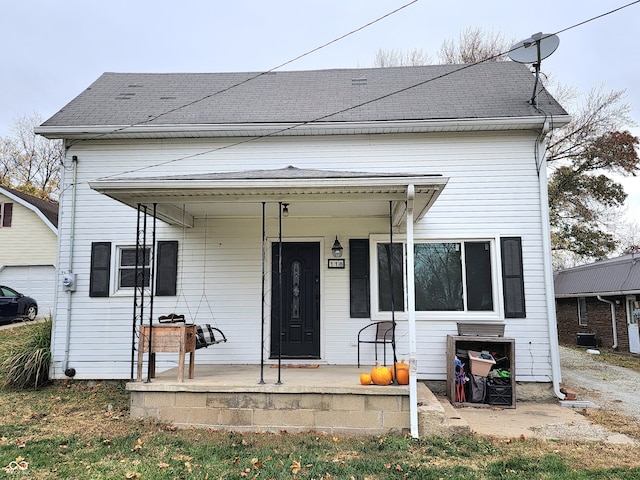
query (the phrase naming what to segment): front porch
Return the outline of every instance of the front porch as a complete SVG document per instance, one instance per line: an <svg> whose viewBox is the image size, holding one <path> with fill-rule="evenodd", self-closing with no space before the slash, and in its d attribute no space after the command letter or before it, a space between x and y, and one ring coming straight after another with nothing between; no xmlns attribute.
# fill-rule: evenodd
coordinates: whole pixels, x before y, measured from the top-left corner
<svg viewBox="0 0 640 480"><path fill-rule="evenodd" d="M131 417L174 425L180 428L196 427L223 430L263 432L290 432L315 431L333 434L378 434L395 433L402 434L410 432L410 409L409 386L364 386L359 384L359 374L368 369L351 366L336 366L321 364L290 367L283 365L279 376L277 368L266 365L263 372L264 385L260 383L260 365L196 365L194 378L178 382L176 367L160 373L149 382L129 382L126 387L131 394ZM418 427L420 436L447 435L462 433L453 416L423 383L418 382Z"/></svg>

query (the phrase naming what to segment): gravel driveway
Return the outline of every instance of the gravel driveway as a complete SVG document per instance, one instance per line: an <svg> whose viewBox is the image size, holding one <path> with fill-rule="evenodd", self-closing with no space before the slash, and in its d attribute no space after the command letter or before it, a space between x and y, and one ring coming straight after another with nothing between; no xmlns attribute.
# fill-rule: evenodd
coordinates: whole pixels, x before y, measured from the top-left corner
<svg viewBox="0 0 640 480"><path fill-rule="evenodd" d="M640 373L620 367L608 365L593 359L593 356L583 351L578 351L568 348L560 347L560 356L563 384L576 392L579 401L591 401L608 410L620 413L635 419L640 423Z"/></svg>

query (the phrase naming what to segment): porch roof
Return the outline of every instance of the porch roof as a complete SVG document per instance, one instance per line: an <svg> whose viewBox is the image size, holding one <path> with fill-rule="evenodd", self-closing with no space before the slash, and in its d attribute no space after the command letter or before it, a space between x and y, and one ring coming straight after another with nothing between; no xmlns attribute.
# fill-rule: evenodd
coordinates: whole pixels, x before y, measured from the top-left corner
<svg viewBox="0 0 640 480"><path fill-rule="evenodd" d="M195 217L256 217L261 215L260 203L289 203L292 217L387 217L389 213L389 201L393 201L393 225L400 225L405 215L405 202L413 185L415 212L415 222L423 217L436 200L449 179L437 174L380 173L307 169L289 166L281 169L210 173L153 177L104 178L88 182L91 188L133 208L140 204L151 207L156 203L156 216L169 224L191 227Z"/></svg>

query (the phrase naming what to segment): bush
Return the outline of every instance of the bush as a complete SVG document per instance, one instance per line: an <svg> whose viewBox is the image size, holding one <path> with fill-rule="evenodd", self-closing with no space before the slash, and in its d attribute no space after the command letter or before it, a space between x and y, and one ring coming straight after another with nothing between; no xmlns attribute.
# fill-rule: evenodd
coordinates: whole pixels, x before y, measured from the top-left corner
<svg viewBox="0 0 640 480"><path fill-rule="evenodd" d="M48 383L49 379L48 375L51 358L51 339L52 319L48 318L43 322L31 323L15 329L19 333L2 346L2 354L3 360L1 366L3 377L2 385L5 387L21 389L32 388L36 389Z"/></svg>

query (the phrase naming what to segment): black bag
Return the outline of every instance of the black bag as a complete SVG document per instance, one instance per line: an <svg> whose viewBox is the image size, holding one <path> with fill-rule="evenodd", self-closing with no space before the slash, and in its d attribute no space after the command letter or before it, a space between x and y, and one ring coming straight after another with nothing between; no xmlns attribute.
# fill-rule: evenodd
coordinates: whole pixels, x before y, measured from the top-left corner
<svg viewBox="0 0 640 480"><path fill-rule="evenodd" d="M474 375L470 375L470 387L471 391L470 398L470 402L475 403L484 403L486 394L486 377Z"/></svg>

